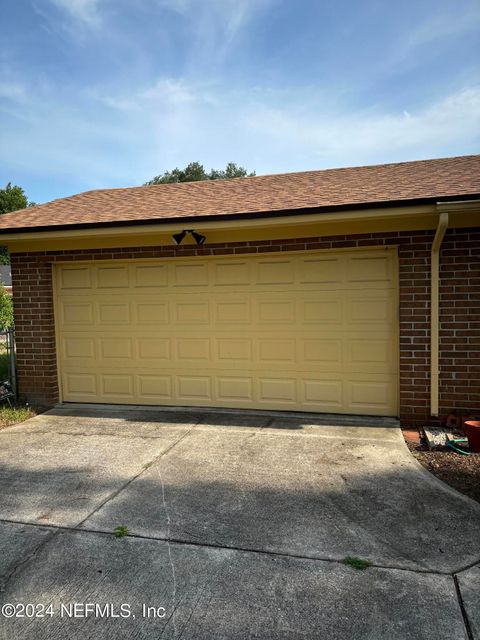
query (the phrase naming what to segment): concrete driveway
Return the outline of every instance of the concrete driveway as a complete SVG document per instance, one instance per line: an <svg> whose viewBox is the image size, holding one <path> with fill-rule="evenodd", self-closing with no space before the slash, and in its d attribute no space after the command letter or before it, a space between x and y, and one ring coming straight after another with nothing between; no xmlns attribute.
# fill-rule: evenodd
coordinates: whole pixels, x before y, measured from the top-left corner
<svg viewBox="0 0 480 640"><path fill-rule="evenodd" d="M333 640L480 639L480 506L433 478L410 456L397 427L366 419L363 425L348 425L348 418L329 425L313 416L244 412L174 411L117 407L99 407L64 406L0 432L0 604L7 606L0 618L0 640L27 639L179 638L197 640L327 638ZM347 555L370 561L373 566L361 572L341 562ZM128 536L116 539L112 531L121 524L128 528ZM40 605L34 610L17 605L29 603ZM7 617L12 611L25 617Z"/></svg>

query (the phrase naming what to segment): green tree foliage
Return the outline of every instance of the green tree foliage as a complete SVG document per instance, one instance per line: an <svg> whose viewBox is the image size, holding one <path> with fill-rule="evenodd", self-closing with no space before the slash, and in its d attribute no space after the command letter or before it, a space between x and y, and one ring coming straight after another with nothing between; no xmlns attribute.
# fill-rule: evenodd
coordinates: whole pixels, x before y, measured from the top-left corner
<svg viewBox="0 0 480 640"><path fill-rule="evenodd" d="M2 214L26 208L29 203L26 195L21 187L8 183L4 189L0 189L0 214Z"/></svg>
<svg viewBox="0 0 480 640"><path fill-rule="evenodd" d="M23 189L17 185L13 185L9 182L3 189L0 189L0 215L6 213L23 209L30 206L34 206L36 204L29 201ZM5 247L0 247L0 264L9 264L10 261L8 253Z"/></svg>
<svg viewBox="0 0 480 640"><path fill-rule="evenodd" d="M4 330L7 329L13 325L13 307L12 298L0 283L0 330Z"/></svg>
<svg viewBox="0 0 480 640"><path fill-rule="evenodd" d="M255 172L248 173L244 167L239 166L232 162L228 163L225 170L219 170L211 169L210 172L206 172L203 165L197 162L192 162L183 169L176 168L171 171L167 171L161 175L156 176L151 180L145 183L145 185L154 185L170 183L187 182L235 178L241 178L255 176Z"/></svg>

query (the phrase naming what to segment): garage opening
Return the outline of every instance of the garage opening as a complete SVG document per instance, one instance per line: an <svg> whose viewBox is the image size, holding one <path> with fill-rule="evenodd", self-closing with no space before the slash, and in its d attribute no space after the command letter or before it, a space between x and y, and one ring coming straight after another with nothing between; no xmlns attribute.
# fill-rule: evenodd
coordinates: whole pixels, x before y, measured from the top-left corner
<svg viewBox="0 0 480 640"><path fill-rule="evenodd" d="M268 409L393 416L398 415L398 273L396 249L376 249L203 257L156 260L106 261L56 265L55 272L55 306L59 376L62 401Z"/></svg>

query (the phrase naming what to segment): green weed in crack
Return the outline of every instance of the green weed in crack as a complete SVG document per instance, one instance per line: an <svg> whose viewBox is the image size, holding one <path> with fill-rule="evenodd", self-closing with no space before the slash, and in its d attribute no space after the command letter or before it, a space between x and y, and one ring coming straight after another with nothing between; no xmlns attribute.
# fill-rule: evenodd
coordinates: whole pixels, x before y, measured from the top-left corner
<svg viewBox="0 0 480 640"><path fill-rule="evenodd" d="M117 538L119 538L124 537L128 535L128 529L126 525L119 525L114 529L114 533Z"/></svg>
<svg viewBox="0 0 480 640"><path fill-rule="evenodd" d="M342 563L351 567L357 570L365 570L373 564L370 561L361 559L356 557L348 556L342 560Z"/></svg>

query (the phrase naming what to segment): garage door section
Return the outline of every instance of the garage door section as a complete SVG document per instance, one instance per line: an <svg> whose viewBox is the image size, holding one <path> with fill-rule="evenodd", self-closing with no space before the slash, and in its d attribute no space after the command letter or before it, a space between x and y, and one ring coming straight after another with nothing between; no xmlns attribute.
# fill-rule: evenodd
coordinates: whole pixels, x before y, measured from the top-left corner
<svg viewBox="0 0 480 640"><path fill-rule="evenodd" d="M397 415L397 274L395 250L387 249L271 255L267 257L246 256L64 264L56 267L56 315L59 369L63 401L233 407L387 415Z"/></svg>

